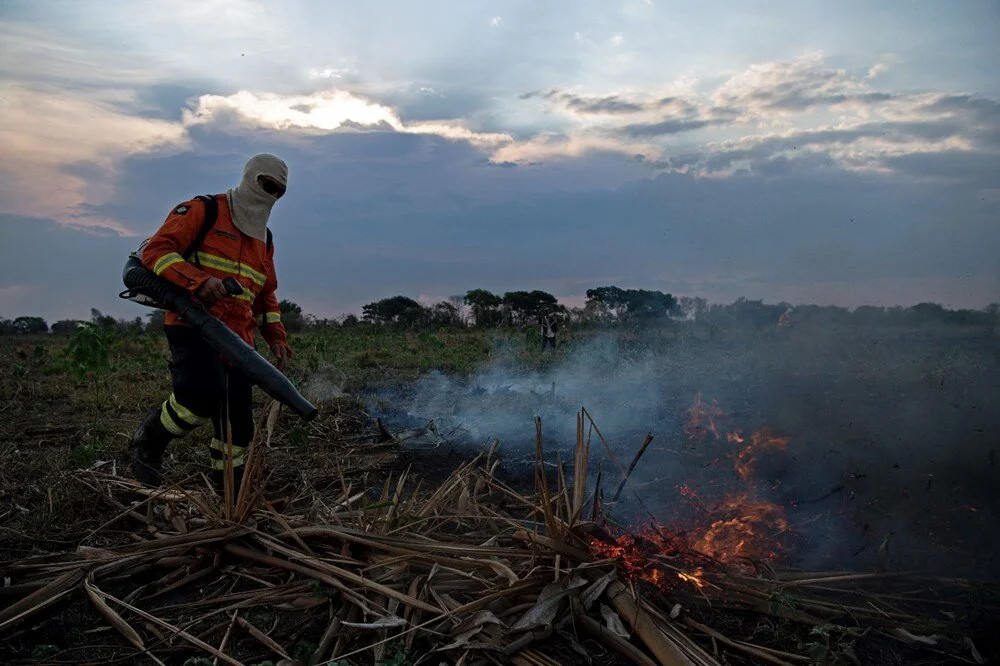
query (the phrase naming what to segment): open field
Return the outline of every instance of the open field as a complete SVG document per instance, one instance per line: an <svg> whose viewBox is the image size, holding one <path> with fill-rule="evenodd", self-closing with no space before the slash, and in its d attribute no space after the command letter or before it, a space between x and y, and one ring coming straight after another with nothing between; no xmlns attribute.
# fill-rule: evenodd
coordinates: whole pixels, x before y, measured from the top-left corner
<svg viewBox="0 0 1000 666"><path fill-rule="evenodd" d="M165 339L160 335L108 336L87 353L76 353L69 338L57 336L30 336L0 339L0 371L6 380L0 388L0 456L5 463L0 473L2 495L0 557L7 558L38 552L71 540L74 528L83 531L93 528L78 512L96 508L74 488L59 481L64 473L106 461L128 470L128 439L148 407L161 402L170 390ZM466 373L489 357L490 344L483 332L409 333L362 327L298 336L293 342L297 354L289 375L300 385L307 376L326 377L332 373L339 389L349 391L414 379L432 367ZM179 479L206 468L209 433L204 429L174 445L164 466L169 475ZM286 445L308 450L302 428L291 427ZM291 465L299 466L298 450L289 452ZM331 392L326 380L317 387L322 396ZM258 391L258 407L270 398Z"/></svg>
<svg viewBox="0 0 1000 666"><path fill-rule="evenodd" d="M770 550L754 554L776 565L822 570L907 571L996 582L1000 560L992 529L1000 515L996 460L1000 424L1000 351L992 331L963 326L752 328L675 323L653 329L603 328L572 332L556 354L540 355L532 333L469 329L406 331L370 326L312 329L295 337L292 379L322 406L321 417L307 427L282 414L264 460L271 471L264 497L288 499L286 512L304 498L340 498L346 481L369 492L376 507L387 477L396 482L407 468L428 493L493 439L500 440L496 478L526 492L532 485L536 414L542 417L547 462L560 455L570 487L579 464L576 412L585 405L616 459L628 462L649 430L654 437L617 504L608 501L619 476L594 436L582 498L591 504L598 468L604 473L607 529L638 529L654 520L703 540L718 533L705 528L706 517L717 525L733 493L781 508L786 527L757 535ZM133 542L137 524L122 513L128 490L106 479L109 474L127 475L127 438L145 410L169 392L163 339L157 335L112 336L86 341L50 336L0 339L0 493L0 561L74 550L80 545L111 550ZM25 641L38 639L30 633L11 643L10 659L35 659L59 653L89 625L74 606L47 625L55 634L34 658ZM827 663L849 663L847 652L879 656L880 663L941 663L930 655L915 656L903 645L895 658L885 644L827 637ZM207 433L198 433L173 446L165 476L180 481L207 469ZM955 602L980 653L996 655L996 644L977 627L976 604L991 599L989 591ZM786 444L754 451L741 445L765 430ZM414 433L387 442L372 422L377 415L393 433ZM745 652L724 651L724 663L757 663ZM763 641L786 630L777 625L750 632ZM793 652L803 649L789 635L772 644ZM393 648L382 663L407 663L408 656ZM730 619L719 626L738 633L747 629ZM546 475L556 487L561 482L553 466Z"/></svg>

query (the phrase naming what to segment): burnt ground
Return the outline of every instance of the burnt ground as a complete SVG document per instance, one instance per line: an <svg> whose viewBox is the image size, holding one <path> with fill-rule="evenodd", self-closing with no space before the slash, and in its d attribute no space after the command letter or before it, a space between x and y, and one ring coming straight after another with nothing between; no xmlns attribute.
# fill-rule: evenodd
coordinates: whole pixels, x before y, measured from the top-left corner
<svg viewBox="0 0 1000 666"><path fill-rule="evenodd" d="M649 516L683 527L698 517L682 488L697 494L701 508L736 492L784 506L791 524L784 561L802 567L865 569L876 567L991 580L1000 580L1000 546L991 529L1000 518L1000 340L988 330L930 325L909 327L805 327L784 331L728 330L711 337L696 331L596 335L575 345L551 366L527 369L498 359L477 373L464 376L432 375L386 388L364 399L372 412L403 428L422 428L432 419L441 433L452 432L453 448L424 450L424 455L462 457L462 449L475 451L499 437L510 474L528 474L534 454L534 415L542 416L547 452L568 461L575 438L575 414L582 405L591 413L618 459L629 461L648 431L655 438L637 467L617 515L638 522ZM746 439L759 430L789 439L786 449L756 454L752 478L744 480L733 471L738 448L727 440L726 433L739 432ZM712 432L705 421L694 433L684 432L698 395L705 410L714 410ZM594 437L592 463L617 474Z"/></svg>

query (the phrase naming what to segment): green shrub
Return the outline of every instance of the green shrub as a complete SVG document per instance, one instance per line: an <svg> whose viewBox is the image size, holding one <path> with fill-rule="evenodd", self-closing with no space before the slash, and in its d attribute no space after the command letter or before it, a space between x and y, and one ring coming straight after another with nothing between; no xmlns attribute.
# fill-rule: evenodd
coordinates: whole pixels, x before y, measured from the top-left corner
<svg viewBox="0 0 1000 666"><path fill-rule="evenodd" d="M66 355L71 365L71 370L78 380L82 379L89 373L109 369L109 348L113 334L110 330L91 324L84 323L79 326L73 335L72 340L66 351Z"/></svg>

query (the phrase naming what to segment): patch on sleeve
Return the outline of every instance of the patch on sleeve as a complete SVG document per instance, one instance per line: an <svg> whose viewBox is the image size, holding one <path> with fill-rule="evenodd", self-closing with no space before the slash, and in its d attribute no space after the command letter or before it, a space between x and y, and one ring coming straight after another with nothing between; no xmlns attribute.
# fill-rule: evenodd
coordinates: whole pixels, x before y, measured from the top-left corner
<svg viewBox="0 0 1000 666"><path fill-rule="evenodd" d="M177 206L174 210L172 214L179 215L184 215L191 209L187 206L182 204L182 205Z"/></svg>

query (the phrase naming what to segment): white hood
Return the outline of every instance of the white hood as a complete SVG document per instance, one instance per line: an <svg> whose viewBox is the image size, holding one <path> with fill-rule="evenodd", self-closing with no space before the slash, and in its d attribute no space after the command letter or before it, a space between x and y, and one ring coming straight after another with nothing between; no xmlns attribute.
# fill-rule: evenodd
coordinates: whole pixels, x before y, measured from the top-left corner
<svg viewBox="0 0 1000 666"><path fill-rule="evenodd" d="M258 176L265 175L287 187L287 165L279 158L270 154L259 154L254 156L246 163L241 181L236 187L227 190L227 197L234 224L242 233L262 241L266 241L266 230L271 208L278 199L263 190L257 181Z"/></svg>

